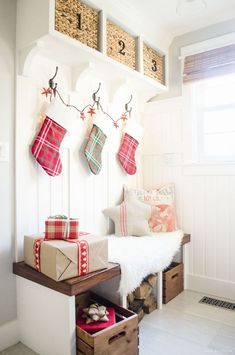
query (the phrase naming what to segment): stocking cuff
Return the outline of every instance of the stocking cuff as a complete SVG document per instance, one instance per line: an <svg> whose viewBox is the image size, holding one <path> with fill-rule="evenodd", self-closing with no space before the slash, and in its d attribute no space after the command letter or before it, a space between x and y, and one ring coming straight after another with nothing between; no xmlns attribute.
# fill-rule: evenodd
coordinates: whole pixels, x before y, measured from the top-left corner
<svg viewBox="0 0 235 355"><path fill-rule="evenodd" d="M130 120L131 121L128 121L126 126L124 130L124 133L126 133L130 135L132 137L139 142L140 142L143 136L143 127L141 125L134 121Z"/></svg>
<svg viewBox="0 0 235 355"><path fill-rule="evenodd" d="M109 136L111 131L113 127L110 123L110 120L102 113L98 111L94 119L94 121L93 123L102 130L102 131L106 136L107 137Z"/></svg>
<svg viewBox="0 0 235 355"><path fill-rule="evenodd" d="M50 104L46 110L45 113L47 116L56 122L63 127L69 132L71 131L71 124L70 113L68 109L62 104L55 99L50 103Z"/></svg>

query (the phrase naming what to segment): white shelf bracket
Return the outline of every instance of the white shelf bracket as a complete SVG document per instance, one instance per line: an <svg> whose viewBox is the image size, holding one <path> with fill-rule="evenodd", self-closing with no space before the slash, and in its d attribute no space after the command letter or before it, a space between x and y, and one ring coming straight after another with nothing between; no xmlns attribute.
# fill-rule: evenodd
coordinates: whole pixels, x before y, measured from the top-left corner
<svg viewBox="0 0 235 355"><path fill-rule="evenodd" d="M29 76L29 72L33 61L36 55L38 55L40 51L44 48L44 44L42 41L38 41L29 46L24 48L19 51L18 64L18 74L24 76Z"/></svg>
<svg viewBox="0 0 235 355"><path fill-rule="evenodd" d="M71 90L74 91L78 91L79 85L79 80L81 77L81 76L90 72L94 72L95 68L95 66L93 62L88 62L84 64L76 67L72 67L71 70Z"/></svg>
<svg viewBox="0 0 235 355"><path fill-rule="evenodd" d="M125 79L115 80L113 80L109 85L110 93L109 95L110 103L113 103L115 99L115 97L119 90L129 88L129 91L132 92L131 80L127 78L123 78Z"/></svg>

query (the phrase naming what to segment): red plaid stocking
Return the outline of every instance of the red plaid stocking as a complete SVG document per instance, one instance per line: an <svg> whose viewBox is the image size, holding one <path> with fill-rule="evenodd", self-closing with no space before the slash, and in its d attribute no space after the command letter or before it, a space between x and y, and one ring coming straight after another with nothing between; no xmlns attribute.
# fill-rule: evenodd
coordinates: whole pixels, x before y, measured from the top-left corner
<svg viewBox="0 0 235 355"><path fill-rule="evenodd" d="M135 152L139 144L139 142L134 138L128 134L124 133L123 141L122 141L118 154L118 158L123 168L127 173L131 175L135 174L137 169L135 159Z"/></svg>
<svg viewBox="0 0 235 355"><path fill-rule="evenodd" d="M60 157L60 151L59 153L60 146L65 134L66 134L67 130L54 121L48 117L46 117L40 130L33 144L32 149L32 153L34 157L41 166L46 172L49 176L56 176L60 174L62 170L62 165Z"/></svg>

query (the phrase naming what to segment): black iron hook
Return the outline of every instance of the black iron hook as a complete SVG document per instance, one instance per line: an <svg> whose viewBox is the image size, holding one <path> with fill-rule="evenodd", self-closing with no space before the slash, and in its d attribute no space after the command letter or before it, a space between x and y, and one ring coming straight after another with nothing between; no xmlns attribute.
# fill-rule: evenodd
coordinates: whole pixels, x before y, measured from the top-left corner
<svg viewBox="0 0 235 355"><path fill-rule="evenodd" d="M58 71L58 66L56 66L56 68L54 76L50 79L49 80L49 87L52 89L54 89L57 84L54 84L54 80L57 75Z"/></svg>
<svg viewBox="0 0 235 355"><path fill-rule="evenodd" d="M93 101L98 104L100 100L100 98L99 96L97 100L97 94L99 91L101 87L101 83L99 81L99 85L98 88L92 95Z"/></svg>
<svg viewBox="0 0 235 355"><path fill-rule="evenodd" d="M130 100L125 104L125 108L126 112L130 113L132 111L132 107L129 108L129 104L131 103L133 97L131 94Z"/></svg>
<svg viewBox="0 0 235 355"><path fill-rule="evenodd" d="M99 82L98 89L92 94L93 102L94 103L86 105L82 110L81 110L74 105L71 105L65 102L63 98L57 88L57 83L53 82L56 77L58 73L58 66L56 66L55 72L53 76L49 81L50 95L50 101L52 100L53 94L55 98L56 94L60 100L66 107L70 107L75 109L76 110L81 114L83 114L83 118L82 116L80 117L84 119L84 112L88 107L93 108L97 105L97 109L100 110L113 121L114 126L117 128L118 126L117 122L122 119L124 118L122 117L116 120L113 117L103 110L103 108L100 102L100 96L96 96L100 90L101 86L101 82ZM131 106L129 109L129 105L131 102L133 97L131 94L130 100L125 104L125 108L126 112L122 115L123 117L127 113L131 114L132 108ZM126 116L125 119L127 119Z"/></svg>

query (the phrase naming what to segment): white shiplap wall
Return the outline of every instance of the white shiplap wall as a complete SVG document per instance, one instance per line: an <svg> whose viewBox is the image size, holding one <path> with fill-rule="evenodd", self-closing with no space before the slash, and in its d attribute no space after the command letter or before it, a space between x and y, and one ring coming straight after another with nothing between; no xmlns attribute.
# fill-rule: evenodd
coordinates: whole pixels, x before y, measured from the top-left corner
<svg viewBox="0 0 235 355"><path fill-rule="evenodd" d="M148 189L169 182L174 182L176 186L177 210L179 224L184 230L192 235L192 240L187 249L187 287L194 290L232 299L235 299L235 260L234 256L235 246L235 165L215 165L184 164L184 157L189 156L187 149L191 150L190 146L184 143L189 141L190 131L185 130L183 115L183 102L181 97L147 104L145 116L145 130L148 134L148 139L145 139L143 158L143 175L144 187Z"/></svg>
<svg viewBox="0 0 235 355"><path fill-rule="evenodd" d="M91 101L92 93L96 90L100 81L102 85L100 96L104 108L114 116L119 118L123 111L124 105L129 99L131 92L134 96L133 103L133 119L140 121L139 105L141 101L134 89L128 84L124 84L114 92L107 83L102 80L102 73L97 73L93 70L82 73L76 84L78 91L74 92L72 72L69 67L42 57L37 56L31 66L28 77L18 76L17 81L16 134L16 260L23 260L23 240L25 234L32 234L44 231L44 221L50 214L64 214L80 218L80 230L96 233L107 234L113 227L103 215L102 210L121 201L123 184L136 186L140 185L141 173L132 177L124 173L117 160L116 155L120 145L121 129L117 130L112 126L112 133L107 139L102 156L102 162L103 166L100 174L95 176L90 172L84 156L84 147L92 125L91 119L83 122L74 110L66 109L64 120L70 122L70 135L61 150L63 170L62 174L53 178L48 176L34 160L31 154L30 149L39 125L40 117L40 112L44 112L47 105L44 98L40 94L41 88L48 85L48 79L53 75L56 65L59 65L59 73L56 80L64 98L80 108ZM141 172L141 145L137 153L138 171Z"/></svg>

